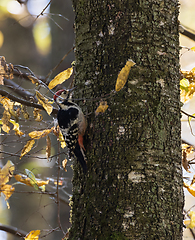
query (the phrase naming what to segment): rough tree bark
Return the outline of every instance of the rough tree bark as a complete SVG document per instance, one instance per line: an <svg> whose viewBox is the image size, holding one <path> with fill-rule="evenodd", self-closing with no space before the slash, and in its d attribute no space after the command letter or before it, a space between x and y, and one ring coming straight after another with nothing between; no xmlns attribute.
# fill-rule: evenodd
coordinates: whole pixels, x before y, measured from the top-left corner
<svg viewBox="0 0 195 240"><path fill-rule="evenodd" d="M76 85L80 92L79 96L84 96L87 100L81 106L88 114L88 125L86 151L88 162L88 172L85 177L79 169L79 165L75 164L73 184L72 212L71 214L72 226L69 239L156 239L182 239L182 217L183 199L181 161L180 131L179 68L178 0L144 0L140 1L130 0L73 0L76 17L75 21L76 39ZM94 112L99 102L100 98L112 92L119 72L129 58L137 64L131 70L127 84L120 92L107 98L109 108L105 113L95 116Z"/></svg>

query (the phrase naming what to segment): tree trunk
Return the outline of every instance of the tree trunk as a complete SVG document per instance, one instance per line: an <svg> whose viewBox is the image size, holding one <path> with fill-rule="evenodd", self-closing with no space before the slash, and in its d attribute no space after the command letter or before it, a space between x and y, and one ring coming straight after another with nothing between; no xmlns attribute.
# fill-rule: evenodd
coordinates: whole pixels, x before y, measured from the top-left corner
<svg viewBox="0 0 195 240"><path fill-rule="evenodd" d="M83 96L87 100L80 105L87 115L88 123L86 150L88 173L84 176L78 164L74 166L72 209L71 217L72 225L69 239L134 239L173 239L177 240L182 239L182 215L183 201L180 136L180 103L179 80L179 45L178 22L178 0L149 0L136 1L128 0L73 0L76 17L75 23L76 37L76 84L79 97ZM118 74L129 58L137 64L131 69L128 81L122 90L114 94L115 85ZM105 100L105 95L109 106L105 113L95 116L94 112L98 105L101 98Z"/></svg>

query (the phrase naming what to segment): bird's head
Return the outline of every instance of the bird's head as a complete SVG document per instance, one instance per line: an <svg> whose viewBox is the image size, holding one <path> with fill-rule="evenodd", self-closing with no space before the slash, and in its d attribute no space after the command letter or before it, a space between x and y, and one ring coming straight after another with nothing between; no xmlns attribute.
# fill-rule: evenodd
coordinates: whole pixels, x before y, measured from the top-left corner
<svg viewBox="0 0 195 240"><path fill-rule="evenodd" d="M70 98L71 92L72 92L74 88L70 89L62 89L56 92L54 96L53 97L55 102L57 103L61 103L65 101L65 100L69 100Z"/></svg>

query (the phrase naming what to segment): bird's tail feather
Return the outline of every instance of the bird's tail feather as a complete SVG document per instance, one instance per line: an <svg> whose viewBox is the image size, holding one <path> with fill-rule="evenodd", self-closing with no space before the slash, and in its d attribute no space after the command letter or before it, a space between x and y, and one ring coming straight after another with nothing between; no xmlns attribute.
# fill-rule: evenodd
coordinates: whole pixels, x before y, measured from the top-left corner
<svg viewBox="0 0 195 240"><path fill-rule="evenodd" d="M87 165L85 160L85 156L83 150L83 148L82 150L78 142L77 143L74 149L74 153L77 159L80 163L82 167L84 173L88 172L87 171Z"/></svg>

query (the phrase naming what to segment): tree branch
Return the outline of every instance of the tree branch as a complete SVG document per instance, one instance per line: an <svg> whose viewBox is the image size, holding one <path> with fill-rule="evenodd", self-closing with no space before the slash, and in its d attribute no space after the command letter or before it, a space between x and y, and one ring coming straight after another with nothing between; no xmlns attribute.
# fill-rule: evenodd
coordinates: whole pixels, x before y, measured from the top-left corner
<svg viewBox="0 0 195 240"><path fill-rule="evenodd" d="M7 97L12 100L20 103L26 106L28 106L40 109L45 111L45 110L42 105L32 102L30 102L26 100L19 98L11 94L4 90L0 89L0 94L3 96ZM56 115L58 111L58 109L57 108L53 108L53 110L51 114L52 116L56 116Z"/></svg>
<svg viewBox="0 0 195 240"><path fill-rule="evenodd" d="M179 30L180 34L181 34L191 39L191 40L195 41L195 33L191 32L194 30L188 31L190 30L186 30L188 29L182 25L180 25Z"/></svg>
<svg viewBox="0 0 195 240"><path fill-rule="evenodd" d="M15 227L5 225L1 224L0 225L0 230L2 231L6 231L4 232L10 233L14 235L19 237L23 237L23 238L29 233Z"/></svg>
<svg viewBox="0 0 195 240"><path fill-rule="evenodd" d="M6 87L11 89L16 93L22 97L27 100L31 100L31 102L33 98L34 99L37 101L36 96L35 98L34 94L31 93L23 88L19 85L17 84L13 81L9 79L4 78L4 84Z"/></svg>
<svg viewBox="0 0 195 240"><path fill-rule="evenodd" d="M194 118L195 118L195 116L189 114L182 110L181 111L182 113L189 117Z"/></svg>

